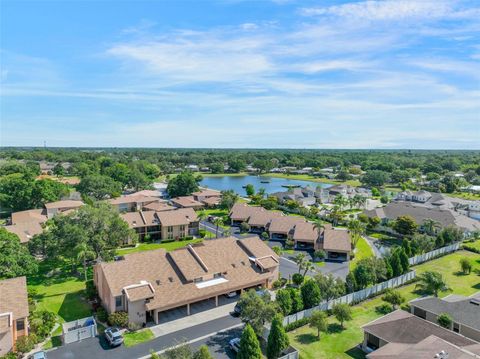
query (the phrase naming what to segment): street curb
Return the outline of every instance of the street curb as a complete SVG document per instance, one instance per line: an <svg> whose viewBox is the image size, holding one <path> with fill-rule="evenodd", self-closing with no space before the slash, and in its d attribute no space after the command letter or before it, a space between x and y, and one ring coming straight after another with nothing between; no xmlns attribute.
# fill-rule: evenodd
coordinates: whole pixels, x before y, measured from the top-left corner
<svg viewBox="0 0 480 359"><path fill-rule="evenodd" d="M221 333L240 327L244 325L244 323L240 323L233 326L220 330L216 332L210 333L206 335L199 337L183 343L166 348L156 352L159 355L173 348L186 344L192 344L196 342ZM151 355L146 355L148 356L139 357L138 359L150 359Z"/></svg>

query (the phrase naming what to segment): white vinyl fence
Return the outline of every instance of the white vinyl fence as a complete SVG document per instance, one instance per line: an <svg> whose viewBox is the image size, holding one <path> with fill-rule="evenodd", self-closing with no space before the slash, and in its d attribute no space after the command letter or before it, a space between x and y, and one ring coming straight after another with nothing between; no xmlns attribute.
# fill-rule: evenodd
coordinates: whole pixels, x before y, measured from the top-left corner
<svg viewBox="0 0 480 359"><path fill-rule="evenodd" d="M419 264L430 260L443 255L449 253L456 251L460 248L460 242L455 243L426 253L409 258L409 263L411 266Z"/></svg>
<svg viewBox="0 0 480 359"><path fill-rule="evenodd" d="M85 318L66 323L62 325L63 332L62 337L64 344L67 344L83 340L97 335L97 325L95 319L92 317Z"/></svg>
<svg viewBox="0 0 480 359"><path fill-rule="evenodd" d="M416 273L414 270L405 274L367 288L346 295L329 301L323 301L318 306L295 313L285 317L283 322L284 326L295 322L304 318L310 317L313 311L318 310L324 311L332 309L333 305L340 303L346 303L348 304L360 302L372 296L389 288L394 288L402 285L410 281L416 277Z"/></svg>

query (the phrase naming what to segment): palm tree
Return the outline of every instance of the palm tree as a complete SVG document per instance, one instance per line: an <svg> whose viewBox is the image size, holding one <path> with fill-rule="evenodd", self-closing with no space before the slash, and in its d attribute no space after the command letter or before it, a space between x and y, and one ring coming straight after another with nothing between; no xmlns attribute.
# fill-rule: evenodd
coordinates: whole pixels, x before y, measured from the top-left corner
<svg viewBox="0 0 480 359"><path fill-rule="evenodd" d="M315 265L310 261L306 260L303 265L303 271L304 269L303 277L304 275L304 278L308 271L313 271L315 269Z"/></svg>
<svg viewBox="0 0 480 359"><path fill-rule="evenodd" d="M348 228L351 234L353 247L355 248L360 238L365 232L365 226L363 223L356 219L352 220L348 223Z"/></svg>
<svg viewBox="0 0 480 359"><path fill-rule="evenodd" d="M90 260L95 259L95 252L88 246L86 242L81 242L75 247L75 251L77 255L77 261L82 262L84 271L85 281L87 281L87 261Z"/></svg>
<svg viewBox="0 0 480 359"><path fill-rule="evenodd" d="M329 214L329 216L332 221L333 225L337 225L339 222L339 221L343 219L344 215L342 214L340 209L339 206L335 205L331 210Z"/></svg>
<svg viewBox="0 0 480 359"><path fill-rule="evenodd" d="M434 235L436 232L436 230L440 228L440 223L432 219L428 218L426 219L425 219L422 225L423 228L426 233L430 235Z"/></svg>
<svg viewBox="0 0 480 359"><path fill-rule="evenodd" d="M203 221L207 216L207 213L206 212L202 210L203 211L201 211L197 213L197 218L198 216L199 221Z"/></svg>
<svg viewBox="0 0 480 359"><path fill-rule="evenodd" d="M317 240L319 240L321 236L322 231L325 227L323 223L319 220L318 220L313 223L314 229L316 229L318 232L318 236Z"/></svg>
<svg viewBox="0 0 480 359"><path fill-rule="evenodd" d="M218 238L218 234L219 226L223 224L223 219L220 217L216 217L218 218L215 218L213 222L216 226L216 238Z"/></svg>
<svg viewBox="0 0 480 359"><path fill-rule="evenodd" d="M450 290L446 282L441 273L432 271L428 271L423 273L419 277L419 281L415 288L418 288L425 293L432 294L436 297L438 297L438 292L443 291Z"/></svg>
<svg viewBox="0 0 480 359"><path fill-rule="evenodd" d="M293 261L297 264L298 268L298 274L303 269L306 261L306 257L304 253L298 253L293 259Z"/></svg>

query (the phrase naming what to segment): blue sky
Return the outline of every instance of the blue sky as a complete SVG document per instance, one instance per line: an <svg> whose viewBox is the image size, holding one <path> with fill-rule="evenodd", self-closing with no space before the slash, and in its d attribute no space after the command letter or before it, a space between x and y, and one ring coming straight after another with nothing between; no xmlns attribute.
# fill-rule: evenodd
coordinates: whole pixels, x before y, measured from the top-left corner
<svg viewBox="0 0 480 359"><path fill-rule="evenodd" d="M309 1L245 1L239 0L193 1L40 1L0 0L1 42L0 141L1 145L55 146L287 148L381 148L480 149L480 2L448 0L340 1L327 0Z"/></svg>

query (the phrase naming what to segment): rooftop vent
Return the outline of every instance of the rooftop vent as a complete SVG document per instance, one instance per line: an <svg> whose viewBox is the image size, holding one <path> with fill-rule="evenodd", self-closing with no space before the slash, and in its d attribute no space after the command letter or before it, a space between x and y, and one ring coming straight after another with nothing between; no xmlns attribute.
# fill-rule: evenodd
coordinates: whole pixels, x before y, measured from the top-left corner
<svg viewBox="0 0 480 359"><path fill-rule="evenodd" d="M170 277L168 278L170 282L173 282L173 277Z"/></svg>
<svg viewBox="0 0 480 359"><path fill-rule="evenodd" d="M234 268L236 268L236 267L235 263L233 263L230 265Z"/></svg>
<svg viewBox="0 0 480 359"><path fill-rule="evenodd" d="M160 285L161 284L161 280L157 279L156 282L157 285Z"/></svg>

